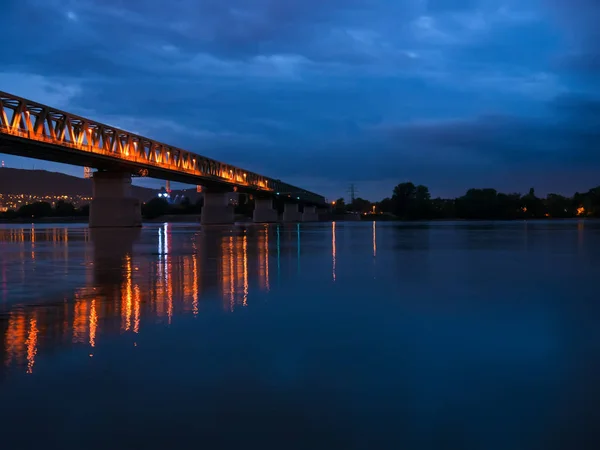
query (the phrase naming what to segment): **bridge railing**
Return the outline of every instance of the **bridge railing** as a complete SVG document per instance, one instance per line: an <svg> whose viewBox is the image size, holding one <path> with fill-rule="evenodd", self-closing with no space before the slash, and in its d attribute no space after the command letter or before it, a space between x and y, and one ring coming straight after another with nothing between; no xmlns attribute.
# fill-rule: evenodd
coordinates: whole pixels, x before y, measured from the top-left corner
<svg viewBox="0 0 600 450"><path fill-rule="evenodd" d="M118 159L138 165L161 168L231 185L247 186L260 191L276 192L282 182L225 163L180 149L148 138L62 111L9 94L0 91L0 132L25 139L61 146L75 150ZM299 199L324 204L324 197L284 183L287 191L294 192Z"/></svg>

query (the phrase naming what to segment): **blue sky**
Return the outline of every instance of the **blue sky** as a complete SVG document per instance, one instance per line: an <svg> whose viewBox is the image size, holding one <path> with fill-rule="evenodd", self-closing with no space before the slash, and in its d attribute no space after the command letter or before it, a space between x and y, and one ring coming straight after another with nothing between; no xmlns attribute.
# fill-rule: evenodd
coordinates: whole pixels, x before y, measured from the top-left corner
<svg viewBox="0 0 600 450"><path fill-rule="evenodd" d="M495 187L502 190L570 193L600 185L600 26L599 0L105 0L0 0L0 90L42 102L304 187L332 198L346 195L349 183L356 183L361 196L374 200L390 195L394 185L406 180L428 185L434 196L458 196L471 187ZM82 176L82 169L3 155L6 166L55 169ZM143 184L157 186L163 182L145 180Z"/></svg>

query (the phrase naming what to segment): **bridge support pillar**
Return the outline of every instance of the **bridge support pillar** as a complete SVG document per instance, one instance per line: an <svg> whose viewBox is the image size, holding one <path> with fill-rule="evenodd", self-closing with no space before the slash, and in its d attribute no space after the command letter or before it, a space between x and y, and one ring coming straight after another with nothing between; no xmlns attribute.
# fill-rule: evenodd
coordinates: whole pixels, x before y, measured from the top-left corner
<svg viewBox="0 0 600 450"><path fill-rule="evenodd" d="M221 224L230 224L234 222L234 208L229 203L228 193L216 191L211 192L206 189L204 191L204 202L201 213L201 223L206 225Z"/></svg>
<svg viewBox="0 0 600 450"><path fill-rule="evenodd" d="M302 221L302 214L298 210L298 205L294 203L285 203L284 207L283 220L285 222L298 222Z"/></svg>
<svg viewBox="0 0 600 450"><path fill-rule="evenodd" d="M304 208L302 216L302 221L305 222L315 222L319 220L319 216L316 211L316 207L314 206L309 206L305 205Z"/></svg>
<svg viewBox="0 0 600 450"><path fill-rule="evenodd" d="M253 221L256 223L261 223L278 222L278 213L273 207L273 202L272 198L265 198L255 197L255 208L253 214Z"/></svg>
<svg viewBox="0 0 600 450"><path fill-rule="evenodd" d="M141 205L140 201L132 196L131 189L131 174L120 172L95 172L93 175L93 198L90 205L89 228L120 227L138 227L142 226Z"/></svg>

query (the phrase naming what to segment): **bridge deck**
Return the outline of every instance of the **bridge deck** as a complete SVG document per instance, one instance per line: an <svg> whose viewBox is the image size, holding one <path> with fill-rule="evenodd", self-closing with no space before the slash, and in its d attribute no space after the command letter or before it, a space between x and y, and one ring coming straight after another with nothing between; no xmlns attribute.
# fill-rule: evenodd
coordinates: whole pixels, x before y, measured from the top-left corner
<svg viewBox="0 0 600 450"><path fill-rule="evenodd" d="M289 196L295 200L318 205L325 204L325 198L309 191L209 158L107 125L0 91L0 152L39 159L106 170L124 170L136 175L200 185L210 188L237 188L238 192L263 193Z"/></svg>

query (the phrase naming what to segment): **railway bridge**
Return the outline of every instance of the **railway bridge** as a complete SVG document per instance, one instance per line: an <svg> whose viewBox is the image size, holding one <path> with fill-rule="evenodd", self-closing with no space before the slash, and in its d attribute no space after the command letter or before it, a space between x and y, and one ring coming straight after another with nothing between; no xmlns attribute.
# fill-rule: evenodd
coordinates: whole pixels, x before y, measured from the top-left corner
<svg viewBox="0 0 600 450"><path fill-rule="evenodd" d="M151 139L7 93L0 91L0 152L20 156L98 169L93 174L93 197L90 207L89 227L129 227L141 225L141 204L131 194L132 176L142 176L202 186L204 197L201 220L205 224L221 224L232 223L234 219L233 208L228 201L231 191L253 195L255 199L254 222L276 222L279 214L273 207L273 199L279 197L285 200L283 221L318 221L317 208L327 206L323 196L259 174ZM298 205L303 205L303 213L299 212Z"/></svg>

